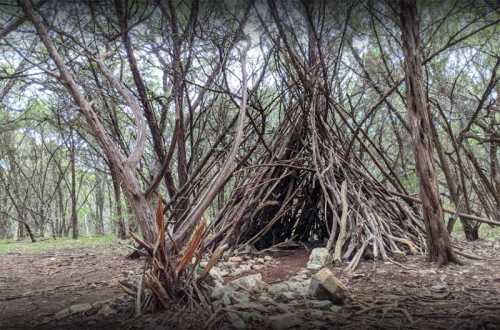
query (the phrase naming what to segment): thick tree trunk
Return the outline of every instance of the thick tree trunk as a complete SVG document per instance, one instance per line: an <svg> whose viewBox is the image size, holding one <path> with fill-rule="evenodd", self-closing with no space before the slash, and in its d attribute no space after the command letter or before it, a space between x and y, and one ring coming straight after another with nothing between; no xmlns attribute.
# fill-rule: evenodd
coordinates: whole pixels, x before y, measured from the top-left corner
<svg viewBox="0 0 500 330"><path fill-rule="evenodd" d="M400 0L400 12L403 48L405 57L405 70L406 96L408 117L414 149L417 174L420 181L420 195L423 205L423 215L427 230L428 257L430 261L437 261L441 266L457 260L451 246L448 233L443 221L443 211L439 195L437 180L433 157L434 148L432 135L431 119L424 92L419 24L415 0Z"/></svg>

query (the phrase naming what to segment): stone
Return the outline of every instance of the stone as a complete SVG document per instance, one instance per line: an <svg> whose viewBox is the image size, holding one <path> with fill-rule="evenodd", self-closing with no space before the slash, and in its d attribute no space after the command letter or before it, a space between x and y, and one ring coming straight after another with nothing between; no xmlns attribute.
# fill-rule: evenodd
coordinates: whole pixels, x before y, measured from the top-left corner
<svg viewBox="0 0 500 330"><path fill-rule="evenodd" d="M265 304L274 304L275 302L272 298L265 294L261 294L257 299L260 303Z"/></svg>
<svg viewBox="0 0 500 330"><path fill-rule="evenodd" d="M313 298L320 300L329 300L336 304L341 305L345 303L348 297L347 289L334 275L328 268L323 268L315 274L313 276L310 283L308 291L308 295Z"/></svg>
<svg viewBox="0 0 500 330"><path fill-rule="evenodd" d="M247 272L251 271L251 266L247 264L242 264L234 271L233 275L236 276L240 275Z"/></svg>
<svg viewBox="0 0 500 330"><path fill-rule="evenodd" d="M271 261L274 259L270 256L264 256L264 260L267 261Z"/></svg>
<svg viewBox="0 0 500 330"><path fill-rule="evenodd" d="M289 290L289 287L287 283L285 282L281 282L279 283L273 284L268 287L268 292L272 295L278 295L283 292Z"/></svg>
<svg viewBox="0 0 500 330"><path fill-rule="evenodd" d="M264 268L265 266L261 264L256 264L251 267L253 270L260 270Z"/></svg>
<svg viewBox="0 0 500 330"><path fill-rule="evenodd" d="M69 308L66 308L61 310L54 315L54 319L59 320L63 319L71 315L72 314Z"/></svg>
<svg viewBox="0 0 500 330"><path fill-rule="evenodd" d="M448 286L447 285L446 283L435 283L435 284L431 286L431 290L437 292L442 292L446 291Z"/></svg>
<svg viewBox="0 0 500 330"><path fill-rule="evenodd" d="M230 313L227 313L228 317L230 323L234 329L245 329L247 328L245 323L243 319L237 314L232 312L228 312Z"/></svg>
<svg viewBox="0 0 500 330"><path fill-rule="evenodd" d="M239 256L232 256L234 257L230 257L228 260L229 262L238 263L239 263L243 261L243 258Z"/></svg>
<svg viewBox="0 0 500 330"><path fill-rule="evenodd" d="M328 310L332 304L333 303L329 300L311 300L309 303L311 308L316 309L324 310Z"/></svg>
<svg viewBox="0 0 500 330"><path fill-rule="evenodd" d="M212 267L209 272L209 275L212 280L215 284L223 284L224 282L223 276L220 269L217 267Z"/></svg>
<svg viewBox="0 0 500 330"><path fill-rule="evenodd" d="M81 313L85 313L92 309L92 305L88 303L83 303L85 304L79 304L73 305L69 307L69 311L73 314Z"/></svg>
<svg viewBox="0 0 500 330"><path fill-rule="evenodd" d="M249 275L233 280L231 283L232 286L238 288L242 288L249 291L260 291L266 288L267 287L267 283L265 283L262 279L262 275L259 273L255 274Z"/></svg>
<svg viewBox="0 0 500 330"><path fill-rule="evenodd" d="M225 297L224 296L232 294L234 292L234 288L230 286L216 286L212 291L210 296L212 300L221 300Z"/></svg>
<svg viewBox="0 0 500 330"><path fill-rule="evenodd" d="M272 329L277 330L284 330L301 325L302 325L303 321L302 319L291 313L287 313L285 314L284 314L273 316L269 318L269 325Z"/></svg>
<svg viewBox="0 0 500 330"><path fill-rule="evenodd" d="M322 268L328 264L332 261L332 257L330 253L327 248L317 248L313 249L310 255L309 260L306 267L309 269L313 270L317 270Z"/></svg>
<svg viewBox="0 0 500 330"><path fill-rule="evenodd" d="M235 304L245 304L250 303L250 298L248 295L241 292L238 292L234 291L229 294L229 298L230 298L232 303Z"/></svg>
<svg viewBox="0 0 500 330"><path fill-rule="evenodd" d="M297 281L302 281L308 279L308 275L306 274L298 274L290 278L290 280Z"/></svg>
<svg viewBox="0 0 500 330"><path fill-rule="evenodd" d="M285 291L280 293L279 293L276 298L277 301L280 302L286 303L291 301L295 299L296 297L294 293L293 292Z"/></svg>
<svg viewBox="0 0 500 330"><path fill-rule="evenodd" d="M264 259L266 258L258 258L255 260L259 263L264 264L266 260Z"/></svg>
<svg viewBox="0 0 500 330"><path fill-rule="evenodd" d="M302 296L306 296L308 292L308 288L310 284L311 280L309 279L305 279L307 280L299 281L291 281L287 282L289 289L294 292Z"/></svg>
<svg viewBox="0 0 500 330"><path fill-rule="evenodd" d="M99 310L97 314L100 316L108 317L115 314L117 312L108 304L104 304Z"/></svg>
<svg viewBox="0 0 500 330"><path fill-rule="evenodd" d="M337 305L331 305L329 309L331 311L335 313L337 313L341 311L342 309L342 307Z"/></svg>
<svg viewBox="0 0 500 330"><path fill-rule="evenodd" d="M311 318L314 319L321 319L323 316L323 312L319 310L312 310L311 313Z"/></svg>

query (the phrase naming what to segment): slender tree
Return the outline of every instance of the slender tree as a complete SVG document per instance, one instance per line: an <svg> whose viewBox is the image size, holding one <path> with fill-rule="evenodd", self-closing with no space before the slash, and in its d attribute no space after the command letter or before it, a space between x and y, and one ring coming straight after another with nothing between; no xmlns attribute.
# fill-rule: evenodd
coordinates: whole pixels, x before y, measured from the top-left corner
<svg viewBox="0 0 500 330"><path fill-rule="evenodd" d="M437 261L439 265L445 265L451 262L458 262L450 243L449 236L443 221L443 209L440 200L434 161L434 145L429 107L425 96L422 65L422 53L420 37L420 28L416 0L400 0L400 18L403 48L405 59L406 106L413 145L417 173L420 184L420 195L423 205L423 214L427 232L428 258L432 261Z"/></svg>

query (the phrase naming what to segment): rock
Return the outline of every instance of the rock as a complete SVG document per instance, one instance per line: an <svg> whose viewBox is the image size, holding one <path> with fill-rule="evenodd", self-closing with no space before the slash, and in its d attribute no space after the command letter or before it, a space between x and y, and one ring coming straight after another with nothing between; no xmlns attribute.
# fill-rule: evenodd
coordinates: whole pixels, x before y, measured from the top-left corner
<svg viewBox="0 0 500 330"><path fill-rule="evenodd" d="M232 256L234 257L230 257L228 260L229 262L238 263L239 263L243 261L243 258L239 256Z"/></svg>
<svg viewBox="0 0 500 330"><path fill-rule="evenodd" d="M114 303L114 299L105 299L107 300L102 300L94 302L92 305L92 307L98 310L99 309L103 306L107 304L112 305Z"/></svg>
<svg viewBox="0 0 500 330"><path fill-rule="evenodd" d="M269 320L269 325L272 329L277 330L284 330L297 326L301 325L303 322L303 320L295 315L296 314L288 313L287 314L283 314L270 317Z"/></svg>
<svg viewBox="0 0 500 330"><path fill-rule="evenodd" d="M79 304L73 305L69 307L70 314L85 313L92 309L92 305L88 303L83 303L85 304Z"/></svg>
<svg viewBox="0 0 500 330"><path fill-rule="evenodd" d="M241 292L238 292L234 291L236 292L232 292L229 294L229 298L230 298L232 303L235 304L245 304L250 303L250 297L247 295Z"/></svg>
<svg viewBox="0 0 500 330"><path fill-rule="evenodd" d="M276 298L277 301L280 302L286 303L291 301L295 299L296 298L294 293L292 292L286 291L278 294Z"/></svg>
<svg viewBox="0 0 500 330"><path fill-rule="evenodd" d="M253 270L260 270L264 268L265 266L261 264L256 264L251 267Z"/></svg>
<svg viewBox="0 0 500 330"><path fill-rule="evenodd" d="M54 315L54 319L59 320L63 319L71 315L72 314L69 308L65 308L58 312Z"/></svg>
<svg viewBox="0 0 500 330"><path fill-rule="evenodd" d="M432 291L438 292L442 292L446 291L447 287L448 287L446 283L435 283L431 288Z"/></svg>
<svg viewBox="0 0 500 330"><path fill-rule="evenodd" d="M316 248L314 249L313 249L310 255L309 260L307 264L307 268L313 270L317 270L322 268L332 261L332 257L327 248Z"/></svg>
<svg viewBox="0 0 500 330"><path fill-rule="evenodd" d="M311 313L311 318L314 319L321 319L323 316L323 312L319 310L312 310Z"/></svg>
<svg viewBox="0 0 500 330"><path fill-rule="evenodd" d="M249 291L259 291L264 289L267 287L267 283L265 283L262 279L262 275L259 273L255 274L249 275L233 280L231 283L232 287L242 288Z"/></svg>
<svg viewBox="0 0 500 330"><path fill-rule="evenodd" d="M312 277L309 287L308 291L308 295L313 298L320 300L329 300L336 304L343 305L348 297L347 293L347 289L334 275L328 268L323 268Z"/></svg>
<svg viewBox="0 0 500 330"><path fill-rule="evenodd" d="M309 286L311 281L310 279L305 279L307 280L299 281L290 281L285 283L287 283L290 290L301 296L305 296L307 295Z"/></svg>
<svg viewBox="0 0 500 330"><path fill-rule="evenodd" d="M289 287L287 283L285 282L281 282L279 283L273 284L268 287L268 292L272 295L278 295L283 292L289 290Z"/></svg>
<svg viewBox="0 0 500 330"><path fill-rule="evenodd" d="M209 275L212 280L216 285L219 284L223 284L224 282L223 276L221 270L217 267L212 267L209 272Z"/></svg>
<svg viewBox="0 0 500 330"><path fill-rule="evenodd" d="M256 299L262 304L274 304L275 302L272 298L267 295L263 294L262 294Z"/></svg>
<svg viewBox="0 0 500 330"><path fill-rule="evenodd" d="M290 278L290 280L299 281L307 280L308 279L308 275L306 274L298 274Z"/></svg>
<svg viewBox="0 0 500 330"><path fill-rule="evenodd" d="M335 312L333 313L338 313L342 308L341 306L333 305L329 307L330 311Z"/></svg>
<svg viewBox="0 0 500 330"><path fill-rule="evenodd" d="M237 314L231 312L227 314L230 323L234 329L245 329L247 328L245 323L241 317Z"/></svg>
<svg viewBox="0 0 500 330"><path fill-rule="evenodd" d="M264 256L264 260L267 261L271 261L274 259L270 256Z"/></svg>
<svg viewBox="0 0 500 330"><path fill-rule="evenodd" d="M247 264L242 264L234 271L233 275L236 276L240 275L247 272L251 271L251 266Z"/></svg>
<svg viewBox="0 0 500 330"><path fill-rule="evenodd" d="M259 263L264 264L266 260L264 259L266 258L258 258L255 260Z"/></svg>
<svg viewBox="0 0 500 330"><path fill-rule="evenodd" d="M216 287L212 290L210 298L213 300L217 300L221 301L224 305L229 305L231 304L231 300L230 298L233 292L234 292L234 288L230 286L220 286Z"/></svg>
<svg viewBox="0 0 500 330"><path fill-rule="evenodd" d="M298 273L298 274L302 274L307 275L311 272L310 270L306 268L302 268Z"/></svg>
<svg viewBox="0 0 500 330"><path fill-rule="evenodd" d="M99 310L97 314L100 316L108 317L115 314L117 312L108 304L104 304Z"/></svg>
<svg viewBox="0 0 500 330"><path fill-rule="evenodd" d="M313 300L309 302L311 308L316 309L327 310L332 306L332 302L329 300Z"/></svg>

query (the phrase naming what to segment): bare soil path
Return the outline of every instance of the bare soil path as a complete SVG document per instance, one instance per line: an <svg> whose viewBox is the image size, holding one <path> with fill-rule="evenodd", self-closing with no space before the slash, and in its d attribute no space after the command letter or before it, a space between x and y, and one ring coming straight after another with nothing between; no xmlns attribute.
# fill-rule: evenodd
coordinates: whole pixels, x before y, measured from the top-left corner
<svg viewBox="0 0 500 330"><path fill-rule="evenodd" d="M305 321L298 328L394 329L500 329L500 242L481 241L474 243L461 243L464 252L478 255L489 260L467 260L465 265L454 265L443 268L427 263L423 256L415 256L400 260L400 264L363 261L355 272L349 273L342 267L332 267L332 271L349 289L353 303L333 310L313 311L304 302L299 300L288 303L287 308ZM113 313L96 321L96 312L86 313L70 318L59 320L53 317L69 306L90 304L124 295L117 283L122 280L131 279L142 270L143 260L128 260L124 257L128 250L116 244L104 249L88 247L41 252L11 252L0 255L0 329L112 329L161 329L172 328L166 318L173 318L168 313L149 315L134 319L130 310ZM308 251L298 250L274 255L275 263L259 271L267 283L274 283L285 280L295 275L304 268L307 261ZM249 328L268 329L264 324L248 324ZM46 319L57 320L47 324ZM227 281L235 278L227 276Z"/></svg>
<svg viewBox="0 0 500 330"><path fill-rule="evenodd" d="M72 305L79 304L92 303L116 297L122 294L122 290L118 287L118 281L126 279L141 267L142 262L125 259L126 249L117 245L97 250L91 247L36 253L11 252L0 256L0 329L15 328L22 328L38 322L42 319Z"/></svg>

